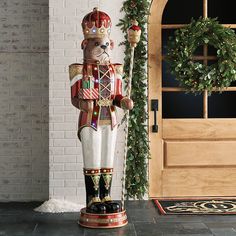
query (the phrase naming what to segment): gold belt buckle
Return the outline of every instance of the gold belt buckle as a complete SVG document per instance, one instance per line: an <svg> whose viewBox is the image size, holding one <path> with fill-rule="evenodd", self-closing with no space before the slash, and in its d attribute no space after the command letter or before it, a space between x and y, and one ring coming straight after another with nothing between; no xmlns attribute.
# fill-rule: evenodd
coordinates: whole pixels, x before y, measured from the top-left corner
<svg viewBox="0 0 236 236"><path fill-rule="evenodd" d="M99 106L111 106L113 101L108 99L100 99L102 100L98 100L97 103Z"/></svg>

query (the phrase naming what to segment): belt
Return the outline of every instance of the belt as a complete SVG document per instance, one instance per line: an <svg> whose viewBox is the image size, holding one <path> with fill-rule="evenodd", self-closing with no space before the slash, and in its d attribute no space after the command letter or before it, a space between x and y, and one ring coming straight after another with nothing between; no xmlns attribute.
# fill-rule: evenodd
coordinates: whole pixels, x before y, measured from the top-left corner
<svg viewBox="0 0 236 236"><path fill-rule="evenodd" d="M107 107L112 105L113 104L113 100L107 99L102 99L97 101L97 105L101 107L102 106L107 106Z"/></svg>

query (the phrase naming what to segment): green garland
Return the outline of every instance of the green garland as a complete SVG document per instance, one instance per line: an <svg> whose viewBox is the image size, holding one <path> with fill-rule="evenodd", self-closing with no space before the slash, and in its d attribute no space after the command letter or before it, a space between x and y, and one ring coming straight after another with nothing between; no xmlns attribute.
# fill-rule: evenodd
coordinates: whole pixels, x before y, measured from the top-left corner
<svg viewBox="0 0 236 236"><path fill-rule="evenodd" d="M225 27L218 23L217 19L204 18L200 18L197 20L192 20L188 26L175 31L175 37L169 39L168 46L167 61L169 62L171 73L175 75L181 86L185 88L189 92L199 93L207 89L210 93L215 88L220 91L222 88L230 86L231 82L236 81L236 36L233 30ZM200 46L206 44L208 44L216 48L218 61L212 65L205 65L201 63L192 61L192 57L196 49Z"/></svg>
<svg viewBox="0 0 236 236"><path fill-rule="evenodd" d="M146 109L148 99L146 94L147 88L147 48L146 50L147 45L146 28L149 11L150 2L147 0L128 0L124 1L122 9L121 9L125 14L124 18L120 20L119 25L125 35L125 41L120 44L125 46L124 70L126 78L128 77L130 60L130 46L127 37L127 30L130 26L131 20L135 19L138 21L142 31L141 39L135 50L134 62L135 61L133 72L131 97L135 104L133 109L130 113L129 125L128 142L126 181L127 198L131 197L132 198L142 199L147 191L148 187L148 180L147 171L148 159L150 156L149 151L148 128L147 123L148 115Z"/></svg>

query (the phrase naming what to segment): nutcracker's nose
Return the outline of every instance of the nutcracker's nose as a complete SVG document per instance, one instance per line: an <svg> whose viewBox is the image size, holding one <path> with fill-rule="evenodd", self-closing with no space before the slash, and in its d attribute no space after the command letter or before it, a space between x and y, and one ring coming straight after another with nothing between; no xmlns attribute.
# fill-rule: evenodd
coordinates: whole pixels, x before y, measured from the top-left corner
<svg viewBox="0 0 236 236"><path fill-rule="evenodd" d="M106 45L101 45L101 48L105 50L107 47Z"/></svg>

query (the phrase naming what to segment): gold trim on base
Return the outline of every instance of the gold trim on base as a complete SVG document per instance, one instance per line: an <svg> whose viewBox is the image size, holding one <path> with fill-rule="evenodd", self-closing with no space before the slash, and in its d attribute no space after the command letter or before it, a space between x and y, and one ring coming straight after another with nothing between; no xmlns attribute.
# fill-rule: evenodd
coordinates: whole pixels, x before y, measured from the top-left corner
<svg viewBox="0 0 236 236"><path fill-rule="evenodd" d="M103 229L101 228L105 229L120 228L126 226L128 223L128 221L127 221L123 224L116 226L88 226L83 224L78 221L78 224L83 227L90 228L95 228L93 229L98 228L99 228Z"/></svg>
<svg viewBox="0 0 236 236"><path fill-rule="evenodd" d="M100 214L88 213L86 212L86 208L82 208L80 212L80 218L78 222L78 224L82 226L82 227L91 228L117 228L125 226L128 222L126 212L125 210L117 213L110 213Z"/></svg>
<svg viewBox="0 0 236 236"><path fill-rule="evenodd" d="M94 203L100 203L101 201L99 197L93 197L88 204L88 206L90 206Z"/></svg>

